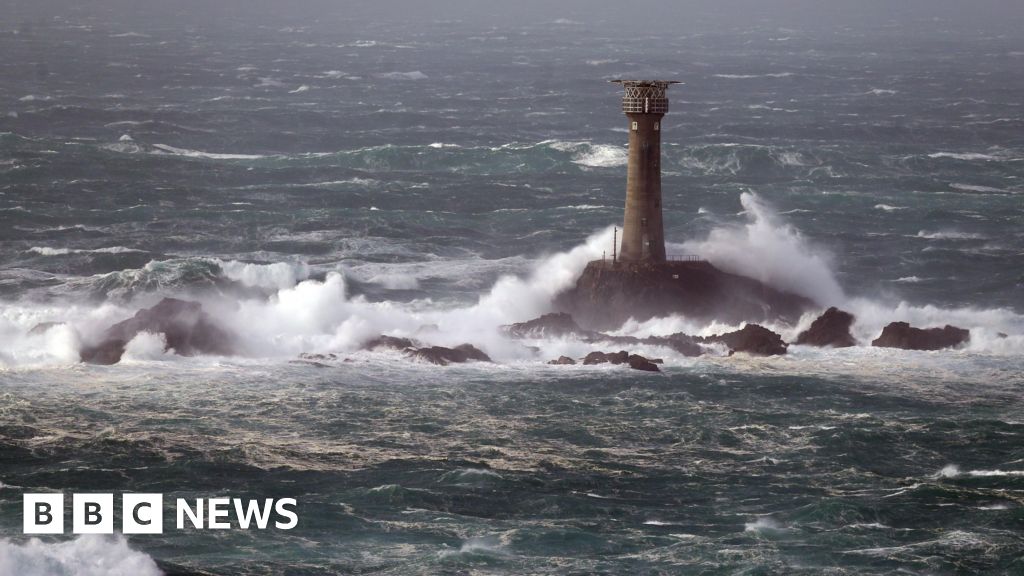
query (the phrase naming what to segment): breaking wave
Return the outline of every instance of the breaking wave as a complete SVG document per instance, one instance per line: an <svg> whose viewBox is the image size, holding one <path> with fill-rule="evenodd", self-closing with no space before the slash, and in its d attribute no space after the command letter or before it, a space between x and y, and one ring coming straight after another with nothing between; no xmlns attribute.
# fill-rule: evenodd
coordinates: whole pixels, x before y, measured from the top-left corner
<svg viewBox="0 0 1024 576"><path fill-rule="evenodd" d="M572 285L588 261L599 259L613 238L610 226L573 249L537 259L525 274L505 274L471 304L439 303L423 298L407 302L369 299L352 289L356 282L370 282L391 290L416 290L428 266L374 264L359 276L339 267L314 278L307 263L252 263L201 257L150 262L143 267L68 282L102 297L102 305L16 302L0 308L0 337L10 344L0 354L0 363L8 366L76 363L80 343L95 338L105 327L131 316L136 309L153 304L162 295L182 295L202 301L206 310L238 336L244 355L257 358L289 358L301 353L355 352L365 340L380 334L415 337L434 344L452 346L470 341L498 361L537 360L540 355L586 353L585 342L547 341L540 352L503 336L499 326L530 319L551 311L554 297ZM673 245L679 250L704 257L723 270L751 277L777 288L801 294L825 306L836 305L856 315L854 337L865 346L891 321L906 321L920 328L953 324L973 331L967 353L1010 355L1024 352L1024 317L1006 309L946 308L846 294L833 273L831 254L813 244L754 193L741 194L742 222L720 224L704 238ZM625 335L664 335L679 331L703 335L739 328L672 316L641 322L627 322L617 333ZM128 361L164 360L161 341L152 335L141 335L129 345ZM767 324L790 341L818 315L808 312L796 326ZM43 329L31 330L45 321L55 323Z"/></svg>
<svg viewBox="0 0 1024 576"><path fill-rule="evenodd" d="M150 556L132 549L121 535L109 537L84 535L73 540L56 543L46 543L34 537L22 545L0 539L0 574L23 576L162 576L162 572Z"/></svg>

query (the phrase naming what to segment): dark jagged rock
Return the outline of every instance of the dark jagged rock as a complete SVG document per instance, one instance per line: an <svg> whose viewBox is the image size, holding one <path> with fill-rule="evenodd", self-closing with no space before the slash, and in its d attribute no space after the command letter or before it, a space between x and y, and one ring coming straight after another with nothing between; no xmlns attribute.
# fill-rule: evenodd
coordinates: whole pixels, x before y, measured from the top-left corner
<svg viewBox="0 0 1024 576"><path fill-rule="evenodd" d="M660 372L660 369L657 364L650 360L641 356L633 354L628 357L628 364L632 369L655 372Z"/></svg>
<svg viewBox="0 0 1024 576"><path fill-rule="evenodd" d="M805 310L814 308L815 304L806 298L775 289L753 279L722 271L707 262L668 262L659 264L623 263L613 264L602 260L588 263L574 287L556 297L555 309L570 313L583 328L597 330L617 327L630 318L641 321L674 313L701 320L717 320L727 322L758 321L780 319L795 322Z"/></svg>
<svg viewBox="0 0 1024 576"><path fill-rule="evenodd" d="M372 350L380 348L387 348L399 350L405 350L411 348L416 348L418 343L408 338L397 337L381 335L370 340L363 345L363 350Z"/></svg>
<svg viewBox="0 0 1024 576"><path fill-rule="evenodd" d="M575 321L570 314L555 312L546 314L532 320L506 325L501 328L510 336L516 338L553 338L569 336L578 336L582 337L589 336L590 332L582 329Z"/></svg>
<svg viewBox="0 0 1024 576"><path fill-rule="evenodd" d="M622 364L628 362L629 354L627 351L611 352L606 353L598 351L590 352L584 359L582 364L586 365L590 365L606 363L610 363L616 365Z"/></svg>
<svg viewBox="0 0 1024 576"><path fill-rule="evenodd" d="M203 310L199 303L170 298L165 298L151 308L139 310L133 317L110 327L105 331L97 344L83 347L80 351L80 359L84 362L98 364L114 364L120 361L126 345L141 331L164 335L167 348L182 356L209 354L220 355L230 355L235 353L234 345L235 337L216 324Z"/></svg>
<svg viewBox="0 0 1024 576"><path fill-rule="evenodd" d="M453 349L465 355L468 360L473 360L485 362L492 362L492 359L485 353L471 344L465 343L457 346Z"/></svg>
<svg viewBox="0 0 1024 576"><path fill-rule="evenodd" d="M610 353L606 353L606 358L609 363L616 365L622 364L628 362L629 354L628 352L623 350L618 352Z"/></svg>
<svg viewBox="0 0 1024 576"><path fill-rule="evenodd" d="M906 349L911 350L937 350L958 346L969 341L970 335L969 330L947 325L942 328L936 328L922 329L913 327L905 322L892 322L884 328L880 336L872 342L872 346Z"/></svg>
<svg viewBox="0 0 1024 576"><path fill-rule="evenodd" d="M575 365L576 361L572 358L564 355L557 358L559 359L549 361L548 364L553 365Z"/></svg>
<svg viewBox="0 0 1024 576"><path fill-rule="evenodd" d="M487 362L493 361L488 355L471 344L466 343L451 348L439 346L422 346L419 342L407 338L381 335L368 341L361 348L365 350L390 349L402 351L407 357L428 362L433 364L445 366L454 363L464 363L471 360Z"/></svg>
<svg viewBox="0 0 1024 576"><path fill-rule="evenodd" d="M856 342L850 332L850 328L854 320L854 316L848 312L842 311L835 307L830 307L812 323L809 328L798 335L796 344L835 348L856 346Z"/></svg>
<svg viewBox="0 0 1024 576"><path fill-rule="evenodd" d="M337 355L332 353L325 354L311 353L300 353L299 358L303 360L314 361L321 361L332 360L332 361L337 359Z"/></svg>
<svg viewBox="0 0 1024 576"><path fill-rule="evenodd" d="M438 346L431 346L407 351L407 355L412 358L443 366L453 363L464 363L470 360L489 362L492 361L486 354L473 346L469 344L462 344L454 348L450 348Z"/></svg>
<svg viewBox="0 0 1024 576"><path fill-rule="evenodd" d="M630 354L626 351L612 352L608 353L597 351L587 354L583 361L583 365L594 365L606 363L610 363L614 365L620 365L625 364L634 369L661 372L656 363L662 363L662 360L650 360L642 356L634 354Z"/></svg>
<svg viewBox="0 0 1024 576"><path fill-rule="evenodd" d="M753 324L747 324L741 330L728 333L701 338L704 343L719 342L725 344L729 349L731 354L737 352L745 352L750 354L766 356L771 355L786 355L787 345L779 335L759 325Z"/></svg>

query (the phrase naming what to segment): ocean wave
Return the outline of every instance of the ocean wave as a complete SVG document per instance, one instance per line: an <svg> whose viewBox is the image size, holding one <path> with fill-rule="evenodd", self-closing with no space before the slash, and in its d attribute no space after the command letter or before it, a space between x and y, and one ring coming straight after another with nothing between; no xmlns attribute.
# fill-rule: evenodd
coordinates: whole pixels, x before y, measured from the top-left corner
<svg viewBox="0 0 1024 576"><path fill-rule="evenodd" d="M163 153L180 156L195 158L226 160L256 160L266 157L262 155L244 154L213 153L175 147L163 144L153 144L152 148L156 149L155 154Z"/></svg>
<svg viewBox="0 0 1024 576"><path fill-rule="evenodd" d="M425 299L408 302L374 301L350 293L353 280L391 290L416 290L421 283L442 273L453 279L477 281L482 261L356 264L352 269L339 268L313 279L306 263L257 263L209 258L189 258L150 262L145 267L66 282L72 294L79 288L106 298L102 307L18 304L3 305L0 334L9 345L0 358L5 365L73 362L77 341L96 337L101 328L129 316L161 295L187 294L202 301L213 316L241 337L240 347L246 357L270 359L293 357L301 352L355 352L363 341L379 334L424 338L434 344L451 346L470 341L499 362L536 362L539 356L584 356L593 346L577 340L544 341L541 353L504 337L498 327L549 313L555 296L573 284L587 262L600 258L612 240L610 226L574 249L534 261L490 262L486 277L501 276L471 304L435 303ZM953 309L848 296L836 280L828 253L816 247L758 196L741 194L744 222L719 225L704 238L675 246L685 253L700 254L722 269L757 279L775 287L808 296L825 306L836 305L855 314L854 336L863 346L858 350L825 351L797 350L785 360L792 370L819 370L820 354L860 355L868 362L895 364L896 353L866 346L891 321L906 321L921 328L954 324L971 330L971 339L962 354L1012 356L1024 353L1024 317L1005 309ZM670 316L625 324L615 334L641 337L681 332L704 336L742 327ZM796 325L765 324L790 341L818 315L810 312ZM137 358L152 358L159 345L145 339L137 343ZM656 347L637 347L638 353L692 363ZM36 335L26 335L39 322L67 323Z"/></svg>
<svg viewBox="0 0 1024 576"><path fill-rule="evenodd" d="M73 254L93 253L100 254L141 253L146 251L120 246L109 247L93 249L81 249L42 247L34 246L27 251L32 252L45 256L55 256Z"/></svg>
<svg viewBox="0 0 1024 576"><path fill-rule="evenodd" d="M875 205L874 208L888 212L903 210L909 208L905 206L895 206L881 203Z"/></svg>
<svg viewBox="0 0 1024 576"><path fill-rule="evenodd" d="M8 540L0 540L0 574L23 576L159 576L163 574L151 557L130 547L123 536L102 536L84 535L69 541L49 543L33 538L22 544L16 544Z"/></svg>
<svg viewBox="0 0 1024 576"><path fill-rule="evenodd" d="M986 193L1003 194L1009 193L1011 191L1003 189L986 186L961 183L952 183L948 186L953 189L967 192Z"/></svg>
<svg viewBox="0 0 1024 576"><path fill-rule="evenodd" d="M971 240L986 239L984 235L973 233L963 232L955 230L935 231L928 231L922 230L917 233L915 237L919 238L937 240Z"/></svg>
<svg viewBox="0 0 1024 576"><path fill-rule="evenodd" d="M391 72L375 74L375 77L383 79L398 80L424 80L430 78L422 72L417 70L418 71L404 72Z"/></svg>

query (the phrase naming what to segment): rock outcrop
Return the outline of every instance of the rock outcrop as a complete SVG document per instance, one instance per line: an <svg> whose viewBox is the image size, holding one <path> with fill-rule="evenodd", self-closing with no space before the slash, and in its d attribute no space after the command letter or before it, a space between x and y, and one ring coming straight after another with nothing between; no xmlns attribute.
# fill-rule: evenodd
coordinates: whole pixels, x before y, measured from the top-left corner
<svg viewBox="0 0 1024 576"><path fill-rule="evenodd" d="M486 362L491 362L490 357L480 350L470 344L462 344L453 348L449 348L440 346L433 346L415 349L407 352L407 356L411 358L428 362L434 364L444 366L454 363L464 363L470 360Z"/></svg>
<svg viewBox="0 0 1024 576"><path fill-rule="evenodd" d="M781 319L794 322L807 310L816 307L813 302L803 297L778 290L753 279L722 271L705 261L651 264L593 261L588 264L574 286L556 298L555 307L560 311L570 313L584 329L602 330L617 327L630 318L640 321L675 313L699 320L715 320L732 323Z"/></svg>
<svg viewBox="0 0 1024 576"><path fill-rule="evenodd" d="M704 350L695 338L679 332L668 336L652 336L644 338L638 338L630 336L616 336L581 328L568 313L550 313L532 320L503 326L503 331L509 336L515 338L558 338L572 336L584 342L593 343L602 342L628 346L645 344L668 347L685 356L695 357L703 354Z"/></svg>
<svg viewBox="0 0 1024 576"><path fill-rule="evenodd" d="M205 355L231 355L235 353L235 339L233 335L215 323L211 317L203 311L200 303L170 298L165 298L151 308L139 310L133 317L112 326L105 331L97 343L83 347L79 352L81 361L96 364L115 364L120 361L126 346L139 332L146 332L164 335L167 349L183 356Z"/></svg>
<svg viewBox="0 0 1024 576"><path fill-rule="evenodd" d="M765 356L786 354L788 346L779 335L757 324L747 324L741 330L723 334L700 338L699 340L708 343L718 342L727 345L730 355L736 352L743 352L755 355Z"/></svg>
<svg viewBox="0 0 1024 576"><path fill-rule="evenodd" d="M552 360L547 363L550 365L574 365L577 363L574 358L562 355L558 359Z"/></svg>
<svg viewBox="0 0 1024 576"><path fill-rule="evenodd" d="M630 368L638 370L656 372L660 372L660 369L655 362L644 357L635 354L629 356L627 361L630 367Z"/></svg>
<svg viewBox="0 0 1024 576"><path fill-rule="evenodd" d="M854 315L834 307L830 307L812 323L810 327L799 334L795 343L801 345L838 348L856 346L856 341L849 331L854 321Z"/></svg>
<svg viewBox="0 0 1024 576"><path fill-rule="evenodd" d="M648 359L642 356L634 354L630 354L626 351L612 352L605 352L595 351L588 354L583 360L583 365L594 365L608 363L615 365L625 364L634 369L647 371L660 372L657 364L663 362L659 359Z"/></svg>
<svg viewBox="0 0 1024 576"><path fill-rule="evenodd" d="M959 346L969 341L970 337L969 330L947 325L942 328L936 328L922 329L913 327L905 322L892 322L884 328L880 336L872 342L872 346L906 349L911 350L937 350Z"/></svg>
<svg viewBox="0 0 1024 576"><path fill-rule="evenodd" d="M502 327L506 334L514 338L557 338L569 336L588 337L594 333L583 329L579 326L570 314L553 312L528 321L511 324Z"/></svg>
<svg viewBox="0 0 1024 576"><path fill-rule="evenodd" d="M464 363L471 360L476 361L489 362L493 361L488 355L471 344L466 343L451 348L439 346L425 346L414 340L406 338L381 335L366 342L363 346L363 350L392 349L401 351L409 358L443 366L455 363Z"/></svg>

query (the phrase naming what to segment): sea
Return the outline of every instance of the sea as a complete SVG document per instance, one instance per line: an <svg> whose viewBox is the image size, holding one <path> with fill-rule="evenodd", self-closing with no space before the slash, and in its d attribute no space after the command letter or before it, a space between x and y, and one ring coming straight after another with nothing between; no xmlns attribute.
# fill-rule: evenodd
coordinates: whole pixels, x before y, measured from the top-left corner
<svg viewBox="0 0 1024 576"><path fill-rule="evenodd" d="M102 2L8 3L0 25L0 568L2 576L438 574L657 575L1020 575L1024 573L1024 30L1019 10L1004 2L1005 14L872 6L778 8L705 2L688 11L668 3L640 3L650 11L568 2L496 7L467 2L433 10L428 3ZM715 353L694 359L647 344L629 350L665 360L658 374L611 366L549 366L547 360L622 347L566 338L509 339L500 326L544 315L590 260L610 257L624 206L628 131L621 107L619 78L675 80L662 130L664 213L669 254L694 256L821 304L794 324L766 323L789 342L829 305L855 314L853 349L792 346L779 358ZM168 521L162 535L23 535L22 495L39 492L161 493ZM193 300L237 338L237 356L176 356L157 333L136 336L116 366L85 365L77 357L104 329L167 296ZM297 499L295 529L176 530L174 500L217 497ZM929 352L876 348L870 342L891 322L968 328L972 339L961 348ZM495 360L440 367L361 345L381 333L447 346L470 342ZM742 327L669 315L620 325L617 335L717 334Z"/></svg>

